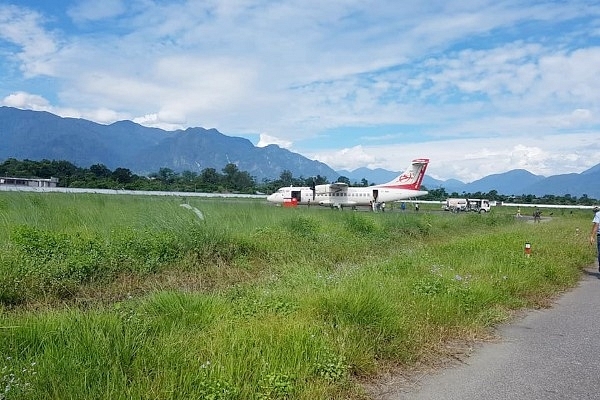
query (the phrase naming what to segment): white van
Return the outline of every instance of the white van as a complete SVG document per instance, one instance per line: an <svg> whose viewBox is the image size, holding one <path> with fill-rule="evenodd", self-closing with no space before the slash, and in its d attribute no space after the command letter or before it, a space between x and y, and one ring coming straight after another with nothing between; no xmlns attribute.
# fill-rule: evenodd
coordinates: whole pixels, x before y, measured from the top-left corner
<svg viewBox="0 0 600 400"><path fill-rule="evenodd" d="M489 212L490 210L490 201L487 199L468 199L468 205L467 207L469 211L473 211L475 212L482 213Z"/></svg>

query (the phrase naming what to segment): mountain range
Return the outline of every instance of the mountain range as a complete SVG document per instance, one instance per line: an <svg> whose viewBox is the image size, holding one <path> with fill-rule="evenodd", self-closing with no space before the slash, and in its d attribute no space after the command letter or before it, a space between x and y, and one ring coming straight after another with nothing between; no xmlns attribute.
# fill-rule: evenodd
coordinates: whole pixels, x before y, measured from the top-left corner
<svg viewBox="0 0 600 400"><path fill-rule="evenodd" d="M106 125L75 118L65 118L43 111L22 110L10 107L0 107L0 161L10 158L37 160L66 160L80 167L89 167L95 164L103 164L111 169L126 168L139 175L158 172L160 168L169 168L176 172L188 171L199 172L206 168L214 168L220 171L227 163L234 163L241 171L247 171L259 181L266 179L277 179L284 170L288 170L296 177L322 176L332 181L343 175L355 183L367 178L370 183L383 183L392 180L400 171L362 168L352 171L336 171L327 165L274 145L256 147L248 139L224 135L217 130L197 127L174 131L145 127L130 121L121 121ZM487 176L474 182L466 183L453 179L442 181L426 176L422 184L428 189L443 188L449 193L468 193L496 191L500 194L511 195L531 194L536 196L553 195L562 196L566 194L579 197L583 195L600 200L600 163L594 167L579 174L568 174L545 177L520 169Z"/></svg>

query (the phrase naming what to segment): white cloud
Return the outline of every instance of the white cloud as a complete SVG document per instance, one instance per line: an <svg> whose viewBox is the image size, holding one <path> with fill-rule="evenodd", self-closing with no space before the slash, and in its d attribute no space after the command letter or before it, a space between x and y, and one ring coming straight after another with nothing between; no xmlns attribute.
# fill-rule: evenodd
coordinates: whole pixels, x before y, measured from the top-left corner
<svg viewBox="0 0 600 400"><path fill-rule="evenodd" d="M6 106L18 108L23 109L29 109L37 111L46 111L51 109L50 104L46 99L41 96L27 93L25 92L17 92L11 94L7 96L2 100L2 104Z"/></svg>
<svg viewBox="0 0 600 400"><path fill-rule="evenodd" d="M130 118L130 117L111 109L103 108L99 108L99 109L84 111L78 117L84 118L104 124L109 124L120 120L124 120Z"/></svg>
<svg viewBox="0 0 600 400"><path fill-rule="evenodd" d="M0 5L0 38L18 47L20 50L12 55L9 59L17 60L20 64L20 68L25 77L29 77L39 75L53 75L55 71L50 60L53 55L57 50L58 46L55 38L53 34L42 28L43 18L39 13L13 6Z"/></svg>
<svg viewBox="0 0 600 400"><path fill-rule="evenodd" d="M95 21L118 16L126 11L126 7L123 0L104 0L100 1L92 0L81 0L75 5L67 10L67 14L76 22L89 21Z"/></svg>
<svg viewBox="0 0 600 400"><path fill-rule="evenodd" d="M292 146L293 143L291 141L283 140L277 138L263 133L261 133L260 136L259 141L256 146L259 147L265 147L271 144L274 144L279 146L280 147L288 149Z"/></svg>
<svg viewBox="0 0 600 400"><path fill-rule="evenodd" d="M328 151L312 154L312 158L318 160L327 164L337 170L344 169L349 170L353 170L360 167L366 167L377 168L381 164L385 163L385 156L381 157L376 155L378 152L376 147L364 147L359 145L351 148L345 148L327 152ZM399 170L397 167L392 170Z"/></svg>
<svg viewBox="0 0 600 400"><path fill-rule="evenodd" d="M372 168L383 168L394 171L402 171L413 158L430 158L430 163L427 173L434 178L444 180L452 178L459 179L465 182L471 182L485 176L515 169L525 169L535 174L546 176L568 173L578 173L597 164L600 145L597 140L600 135L600 131L579 134L544 136L540 137L459 139L421 143L378 146L360 146L339 151L326 151L307 153L307 157L327 163L336 170L341 169L351 170L365 166Z"/></svg>
<svg viewBox="0 0 600 400"><path fill-rule="evenodd" d="M158 113L149 114L139 117L133 118L132 121L141 125L158 128L170 131L181 129L185 129L185 117L178 112L166 111L162 111Z"/></svg>
<svg viewBox="0 0 600 400"><path fill-rule="evenodd" d="M52 106L50 102L42 96L25 92L16 92L5 97L0 103L5 106L23 109L29 109L37 111L46 111L64 117L79 118L83 118L103 124L109 124L121 120L132 119L129 115L105 108L91 109L86 109L64 108Z"/></svg>

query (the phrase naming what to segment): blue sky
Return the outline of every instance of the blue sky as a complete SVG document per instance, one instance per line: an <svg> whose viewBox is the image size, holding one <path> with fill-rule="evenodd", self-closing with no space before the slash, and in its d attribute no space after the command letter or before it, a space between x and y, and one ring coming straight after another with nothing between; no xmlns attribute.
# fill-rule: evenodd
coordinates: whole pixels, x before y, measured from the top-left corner
<svg viewBox="0 0 600 400"><path fill-rule="evenodd" d="M456 178L467 182L520 167L544 176L583 171L600 162L600 1L489 0L457 1L387 0L375 1L353 0L205 0L201 1L135 0L34 0L0 1L0 105L39 110L106 123L125 119L170 130L195 126L215 128L227 135L247 137L259 146L274 143L339 169L380 168L403 170L413 158L431 158L428 175L440 179Z"/></svg>

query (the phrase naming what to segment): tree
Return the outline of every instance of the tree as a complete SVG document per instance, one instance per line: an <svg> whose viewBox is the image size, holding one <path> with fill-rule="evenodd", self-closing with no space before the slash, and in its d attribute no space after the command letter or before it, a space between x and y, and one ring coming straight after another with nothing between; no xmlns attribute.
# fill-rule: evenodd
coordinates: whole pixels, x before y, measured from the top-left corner
<svg viewBox="0 0 600 400"><path fill-rule="evenodd" d="M112 178L117 182L121 184L125 184L130 183L133 181L133 176L132 172L128 169L119 167L119 168L114 169L116 170L112 173Z"/></svg>
<svg viewBox="0 0 600 400"><path fill-rule="evenodd" d="M218 186L221 182L223 178L221 174L220 174L213 168L205 168L201 173L199 177L202 185L214 187Z"/></svg>
<svg viewBox="0 0 600 400"><path fill-rule="evenodd" d="M238 167L234 164L232 163L228 163L222 170L225 176L224 177L226 184L229 187L233 186L233 184L235 176L239 171Z"/></svg>
<svg viewBox="0 0 600 400"><path fill-rule="evenodd" d="M294 179L291 171L287 170L283 170L280 175L281 186L288 186L292 185Z"/></svg>
<svg viewBox="0 0 600 400"><path fill-rule="evenodd" d="M487 194L486 198L490 200L494 200L496 201L500 200L499 197L497 190L492 190Z"/></svg>
<svg viewBox="0 0 600 400"><path fill-rule="evenodd" d="M111 177L112 173L110 169L109 169L103 164L93 164L89 169L92 174L98 178L107 178Z"/></svg>
<svg viewBox="0 0 600 400"><path fill-rule="evenodd" d="M439 189L435 189L429 190L429 193L422 199L426 200L429 200L442 201L450 197L446 192L444 188L437 188Z"/></svg>
<svg viewBox="0 0 600 400"><path fill-rule="evenodd" d="M186 170L181 173L181 179L185 182L190 183L188 182L192 182L197 178L197 174L195 172L187 170Z"/></svg>
<svg viewBox="0 0 600 400"><path fill-rule="evenodd" d="M234 175L233 182L233 186L230 188L236 191L250 193L252 192L255 186L255 182L252 176L248 172L244 171L239 171Z"/></svg>
<svg viewBox="0 0 600 400"><path fill-rule="evenodd" d="M324 184L328 183L328 182L327 178L318 174L315 178L315 184L317 185Z"/></svg>
<svg viewBox="0 0 600 400"><path fill-rule="evenodd" d="M156 174L156 178L162 182L163 183L168 185L173 183L175 181L176 175L176 174L172 169L162 167L164 168L160 168L158 173Z"/></svg>
<svg viewBox="0 0 600 400"><path fill-rule="evenodd" d="M352 184L351 183L349 178L345 176L339 176L337 180L337 182L346 183L348 185Z"/></svg>
<svg viewBox="0 0 600 400"><path fill-rule="evenodd" d="M244 171L240 171L236 165L232 163L228 163L222 170L225 175L224 179L226 187L229 190L241 192L252 192L255 186L254 180L248 172Z"/></svg>
<svg viewBox="0 0 600 400"><path fill-rule="evenodd" d="M51 178L53 176L54 170L51 161L47 160L42 160L38 165L36 169L37 169L36 176L40 178L47 179Z"/></svg>

